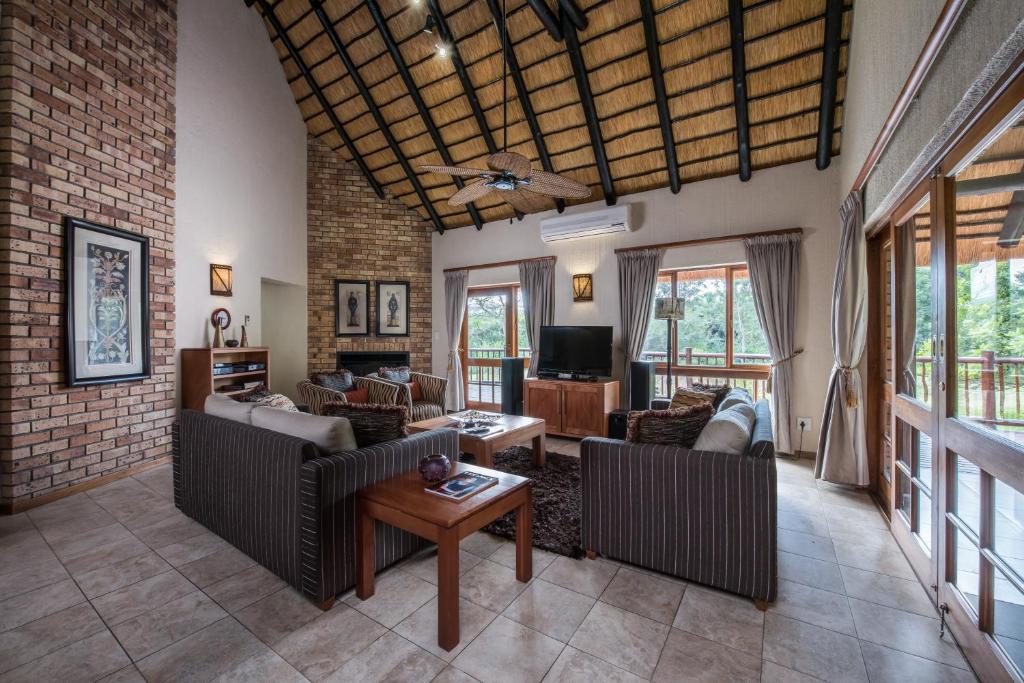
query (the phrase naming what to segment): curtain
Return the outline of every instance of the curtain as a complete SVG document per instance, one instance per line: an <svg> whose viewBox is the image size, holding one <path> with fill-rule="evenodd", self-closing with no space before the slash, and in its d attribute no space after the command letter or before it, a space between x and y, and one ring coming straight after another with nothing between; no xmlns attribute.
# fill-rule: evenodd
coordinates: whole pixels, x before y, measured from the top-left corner
<svg viewBox="0 0 1024 683"><path fill-rule="evenodd" d="M459 346L468 297L468 278L469 274L467 270L445 272L446 322L448 335L449 351L447 374L447 390L446 405L449 410L461 410L465 408L463 373Z"/></svg>
<svg viewBox="0 0 1024 683"><path fill-rule="evenodd" d="M744 245L752 294L759 323L769 347L772 363L769 379L773 437L777 451L790 454L794 452L791 440L792 359L803 350L795 348L795 327L799 281L801 238L799 233L745 238Z"/></svg>
<svg viewBox="0 0 1024 683"><path fill-rule="evenodd" d="M520 288L523 299L526 330L531 352L528 375L535 378L539 359L538 347L541 327L553 325L554 319L554 261L550 259L519 262Z"/></svg>
<svg viewBox="0 0 1024 683"><path fill-rule="evenodd" d="M863 387L858 367L863 356L867 330L867 288L866 243L863 226L863 208L859 191L854 190L845 200L840 210L842 233L838 251L831 310L831 339L834 357L834 363L827 390L816 457L815 476L833 483L863 486L869 485L869 470L866 443Z"/></svg>
<svg viewBox="0 0 1024 683"><path fill-rule="evenodd" d="M895 258L896 258L897 288L900 316L896 323L896 332L900 339L900 356L897 360L899 370L897 390L909 396L917 396L917 391L915 371L916 367L915 347L916 335L916 265L917 259L916 238L917 227L915 218L908 223L897 228Z"/></svg>
<svg viewBox="0 0 1024 683"><path fill-rule="evenodd" d="M625 356L625 384L628 389L630 376L629 370L630 362L640 359L646 338L654 304L654 296L658 275L665 252L665 249L645 249L617 253L620 295L620 308L622 339L622 346Z"/></svg>

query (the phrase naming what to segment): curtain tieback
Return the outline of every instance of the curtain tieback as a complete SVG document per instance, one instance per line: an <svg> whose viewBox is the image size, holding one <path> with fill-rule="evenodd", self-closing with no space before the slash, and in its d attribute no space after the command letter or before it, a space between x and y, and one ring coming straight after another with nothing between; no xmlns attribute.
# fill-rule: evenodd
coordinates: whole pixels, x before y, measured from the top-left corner
<svg viewBox="0 0 1024 683"><path fill-rule="evenodd" d="M859 406L859 401L852 389L851 377L856 368L837 364L837 369L842 373L846 389L846 404L848 408L855 408Z"/></svg>
<svg viewBox="0 0 1024 683"><path fill-rule="evenodd" d="M448 372L451 373L454 368L454 360L459 357L461 349L456 346L451 349L449 353Z"/></svg>
<svg viewBox="0 0 1024 683"><path fill-rule="evenodd" d="M804 349L801 348L796 350L788 356L772 363L770 367L773 370L783 363L790 362L799 354L803 353ZM769 374L766 386L766 393L771 393L772 389L772 374Z"/></svg>

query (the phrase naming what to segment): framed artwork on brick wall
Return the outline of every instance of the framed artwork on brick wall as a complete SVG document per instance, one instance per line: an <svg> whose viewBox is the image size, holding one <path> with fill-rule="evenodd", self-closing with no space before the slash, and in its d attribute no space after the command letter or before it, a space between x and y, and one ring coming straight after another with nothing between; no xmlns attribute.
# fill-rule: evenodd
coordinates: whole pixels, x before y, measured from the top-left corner
<svg viewBox="0 0 1024 683"><path fill-rule="evenodd" d="M64 248L66 318L64 342L67 386L78 386L138 380L150 377L149 316L149 238L141 235L66 216Z"/></svg>
<svg viewBox="0 0 1024 683"><path fill-rule="evenodd" d="M409 336L410 330L410 283L406 281L377 281L376 286L377 336Z"/></svg>
<svg viewBox="0 0 1024 683"><path fill-rule="evenodd" d="M369 336L369 281L355 280L335 279L335 288L336 337L353 336Z"/></svg>

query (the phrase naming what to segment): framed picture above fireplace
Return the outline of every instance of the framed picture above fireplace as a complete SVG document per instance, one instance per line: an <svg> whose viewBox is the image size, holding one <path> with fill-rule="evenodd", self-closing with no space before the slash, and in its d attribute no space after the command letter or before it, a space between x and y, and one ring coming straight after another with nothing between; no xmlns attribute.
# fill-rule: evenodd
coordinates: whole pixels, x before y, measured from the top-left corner
<svg viewBox="0 0 1024 683"><path fill-rule="evenodd" d="M377 281L376 286L377 336L408 336L410 328L410 306L409 297L411 284L407 281Z"/></svg>
<svg viewBox="0 0 1024 683"><path fill-rule="evenodd" d="M336 321L336 336L340 337L353 336L369 336L369 281L359 280L335 279Z"/></svg>

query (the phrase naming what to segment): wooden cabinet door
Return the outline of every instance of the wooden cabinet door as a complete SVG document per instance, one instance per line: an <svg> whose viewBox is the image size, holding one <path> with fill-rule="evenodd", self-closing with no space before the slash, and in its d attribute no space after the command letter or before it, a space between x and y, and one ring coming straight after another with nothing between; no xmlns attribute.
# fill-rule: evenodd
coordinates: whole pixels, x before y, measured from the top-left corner
<svg viewBox="0 0 1024 683"><path fill-rule="evenodd" d="M584 436L599 435L605 433L602 424L605 419L604 400L604 385L581 384L575 385L565 384L563 389L562 432L573 435Z"/></svg>
<svg viewBox="0 0 1024 683"><path fill-rule="evenodd" d="M528 416L545 419L547 431L562 432L561 398L563 390L559 384L540 381L531 381L526 383L525 411Z"/></svg>

